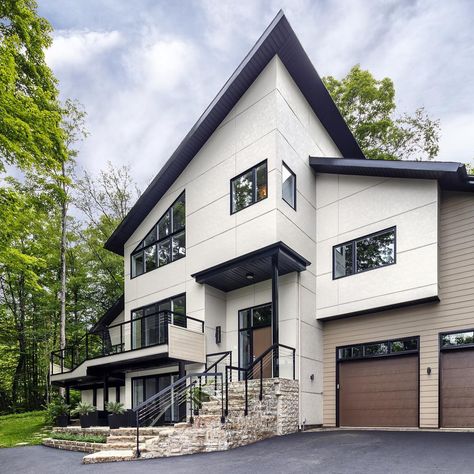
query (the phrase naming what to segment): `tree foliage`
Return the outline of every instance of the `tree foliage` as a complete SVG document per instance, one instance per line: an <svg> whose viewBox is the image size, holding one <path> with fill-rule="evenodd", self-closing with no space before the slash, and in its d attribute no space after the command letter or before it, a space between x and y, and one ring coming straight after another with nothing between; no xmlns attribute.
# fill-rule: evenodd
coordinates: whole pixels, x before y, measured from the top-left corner
<svg viewBox="0 0 474 474"><path fill-rule="evenodd" d="M45 19L38 16L36 12L37 6L35 0L1 0L0 6L0 171L4 170L6 164L17 166L22 169L40 168L55 169L66 159L63 132L61 128L61 112L55 78L45 61L44 49L51 45L51 27Z"/></svg>
<svg viewBox="0 0 474 474"><path fill-rule="evenodd" d="M369 71L361 69L359 65L355 65L345 77L339 80L331 76L325 77L323 81L367 158L389 160L411 159L420 160L426 159L431 160L439 153L439 121L431 119L423 108L418 108L412 115L406 114L396 115L395 90L393 82L389 77L378 81Z"/></svg>

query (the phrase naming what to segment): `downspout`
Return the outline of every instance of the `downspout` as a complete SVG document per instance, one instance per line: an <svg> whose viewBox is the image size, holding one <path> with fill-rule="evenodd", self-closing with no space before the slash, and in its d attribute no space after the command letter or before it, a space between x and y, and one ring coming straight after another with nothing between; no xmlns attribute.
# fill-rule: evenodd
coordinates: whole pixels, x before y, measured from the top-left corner
<svg viewBox="0 0 474 474"><path fill-rule="evenodd" d="M299 422L299 430L301 430L302 424L302 403L301 380L301 288L300 281L301 275L299 271L297 274L298 296L298 301L297 305L298 305L297 311L298 317L298 344L297 348L298 352L298 396L299 418L298 416Z"/></svg>

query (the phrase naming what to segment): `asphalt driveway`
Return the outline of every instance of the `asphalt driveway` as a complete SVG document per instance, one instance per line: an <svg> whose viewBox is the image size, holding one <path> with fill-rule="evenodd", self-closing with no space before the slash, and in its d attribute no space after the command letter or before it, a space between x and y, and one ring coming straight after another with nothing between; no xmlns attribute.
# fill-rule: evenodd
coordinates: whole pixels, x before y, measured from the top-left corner
<svg viewBox="0 0 474 474"><path fill-rule="evenodd" d="M39 446L0 449L0 473L66 474L75 473L104 473L167 472L175 474L199 472L270 474L285 473L365 473L401 473L405 474L420 473L474 473L474 433L428 432L333 431L300 433L272 439L226 452L161 459L91 465L81 465L82 454Z"/></svg>

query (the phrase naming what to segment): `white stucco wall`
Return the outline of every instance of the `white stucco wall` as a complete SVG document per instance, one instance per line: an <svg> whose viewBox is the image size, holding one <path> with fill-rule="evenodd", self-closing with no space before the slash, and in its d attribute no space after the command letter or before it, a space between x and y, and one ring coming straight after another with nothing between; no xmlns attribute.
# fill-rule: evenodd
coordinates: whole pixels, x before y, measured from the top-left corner
<svg viewBox="0 0 474 474"><path fill-rule="evenodd" d="M431 297L438 295L438 188L437 181L328 175L320 174L316 181L317 205L317 316L320 319ZM332 275L332 249L334 245L386 229L396 225L396 264L335 280Z"/></svg>

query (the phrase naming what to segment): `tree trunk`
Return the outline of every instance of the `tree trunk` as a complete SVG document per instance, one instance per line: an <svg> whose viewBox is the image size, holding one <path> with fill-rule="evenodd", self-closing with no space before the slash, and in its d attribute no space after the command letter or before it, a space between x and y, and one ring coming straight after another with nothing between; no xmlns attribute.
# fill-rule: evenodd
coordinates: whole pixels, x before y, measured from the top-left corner
<svg viewBox="0 0 474 474"><path fill-rule="evenodd" d="M65 164L62 162L62 176L63 180L62 187L63 194L61 204L61 230L60 253L60 283L61 283L59 299L60 299L60 349L64 350L66 346L66 257L67 237L66 233L67 205L67 199L65 177ZM61 395L64 396L64 390L62 387L60 390Z"/></svg>

